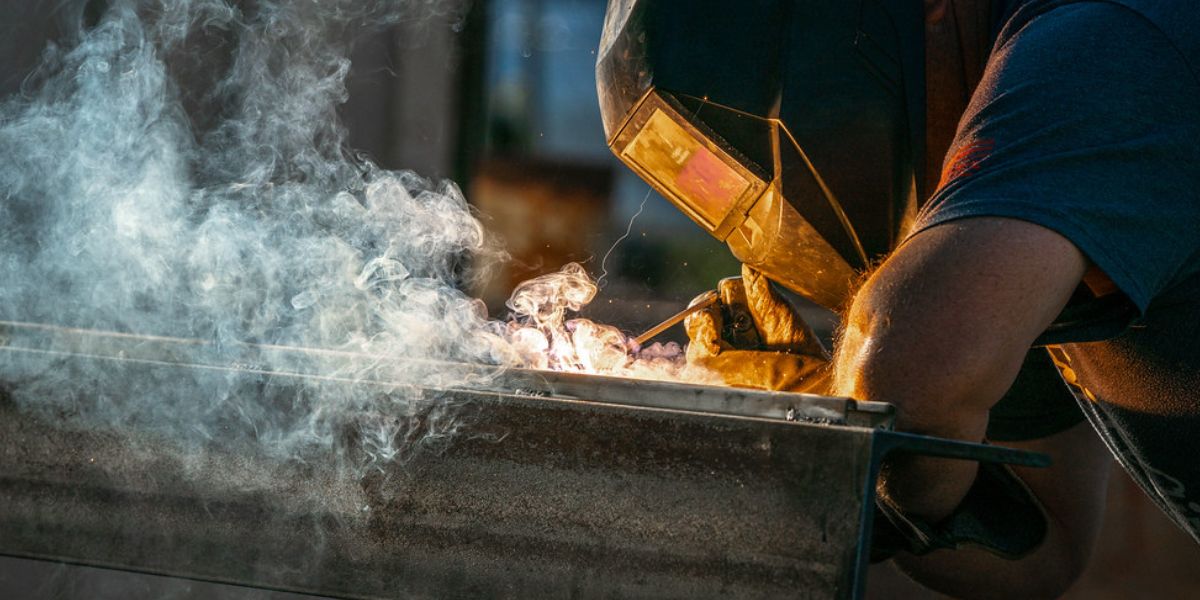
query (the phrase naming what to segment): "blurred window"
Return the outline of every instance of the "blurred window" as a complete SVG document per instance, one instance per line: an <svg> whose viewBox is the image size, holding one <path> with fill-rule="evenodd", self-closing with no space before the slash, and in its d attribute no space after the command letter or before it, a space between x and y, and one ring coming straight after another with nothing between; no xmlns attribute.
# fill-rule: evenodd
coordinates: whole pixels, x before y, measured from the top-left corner
<svg viewBox="0 0 1200 600"><path fill-rule="evenodd" d="M490 44L486 68L488 96L488 149L493 154L529 154L585 162L608 162L610 157L603 134L594 77L595 53L603 23L606 0L493 0L490 6L489 35Z"/></svg>

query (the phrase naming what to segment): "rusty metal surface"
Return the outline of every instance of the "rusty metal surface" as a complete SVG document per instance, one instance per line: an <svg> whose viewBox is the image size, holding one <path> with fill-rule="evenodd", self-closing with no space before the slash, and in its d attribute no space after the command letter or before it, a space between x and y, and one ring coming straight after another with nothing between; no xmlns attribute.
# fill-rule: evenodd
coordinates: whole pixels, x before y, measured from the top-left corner
<svg viewBox="0 0 1200 600"><path fill-rule="evenodd" d="M349 473L336 455L278 459L245 440L181 446L168 436L126 424L103 428L48 411L31 411L15 400L33 386L31 363L57 372L104 359L79 353L22 350L10 344L0 355L0 379L6 392L0 416L0 554L43 558L341 597L741 597L852 598L856 586L864 500L870 492L873 428L803 423L478 390L439 391L439 402L458 405L461 429L442 443L364 473ZM196 366L169 361L106 361L121 373L104 381L158 381L174 394L205 393ZM301 375L247 371L212 371L212 376L262 394L295 395ZM361 386L367 383L330 379L319 386ZM70 393L120 394L122 390L94 388Z"/></svg>

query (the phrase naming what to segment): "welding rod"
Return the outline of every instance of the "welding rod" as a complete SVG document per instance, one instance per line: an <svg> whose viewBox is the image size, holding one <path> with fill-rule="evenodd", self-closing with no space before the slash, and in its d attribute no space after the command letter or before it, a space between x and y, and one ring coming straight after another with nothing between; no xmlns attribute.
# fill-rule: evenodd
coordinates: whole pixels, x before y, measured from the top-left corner
<svg viewBox="0 0 1200 600"><path fill-rule="evenodd" d="M639 347L651 339L673 326L684 320L685 318L694 313L719 303L719 293L715 290L711 290L694 301L690 306L651 328L633 340Z"/></svg>

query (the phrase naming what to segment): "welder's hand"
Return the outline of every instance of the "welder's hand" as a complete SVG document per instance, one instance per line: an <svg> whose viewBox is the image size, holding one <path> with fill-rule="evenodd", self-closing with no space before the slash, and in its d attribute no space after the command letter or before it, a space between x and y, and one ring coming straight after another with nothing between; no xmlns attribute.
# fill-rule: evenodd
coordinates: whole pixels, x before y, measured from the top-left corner
<svg viewBox="0 0 1200 600"><path fill-rule="evenodd" d="M819 393L827 392L829 364L828 356L813 333L791 305L771 288L768 279L758 271L743 265L742 278L727 278L718 283L719 303L688 317L684 324L691 342L687 351L688 361L718 373L727 385L785 391Z"/></svg>

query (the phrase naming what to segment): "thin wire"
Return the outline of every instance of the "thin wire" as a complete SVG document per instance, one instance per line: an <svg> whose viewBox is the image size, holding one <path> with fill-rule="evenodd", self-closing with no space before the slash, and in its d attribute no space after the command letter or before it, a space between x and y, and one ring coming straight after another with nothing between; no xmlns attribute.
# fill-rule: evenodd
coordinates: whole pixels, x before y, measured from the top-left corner
<svg viewBox="0 0 1200 600"><path fill-rule="evenodd" d="M597 285L598 289L603 289L605 280L609 274L609 272L606 266L607 261L619 244L630 236L635 221L643 212L652 190L648 189L636 212L632 216L623 235L617 239L603 257L601 264L602 275L597 279Z"/></svg>
<svg viewBox="0 0 1200 600"><path fill-rule="evenodd" d="M623 235L617 239L603 257L601 263L602 274L597 280L597 289L604 289L604 283L609 273L606 266L607 260L619 244L630 236L634 222L642 213L653 190L652 188L647 190L646 194L643 198L638 209L631 218ZM692 119L696 119L705 105L711 102L705 97L699 99L700 103L692 115Z"/></svg>

